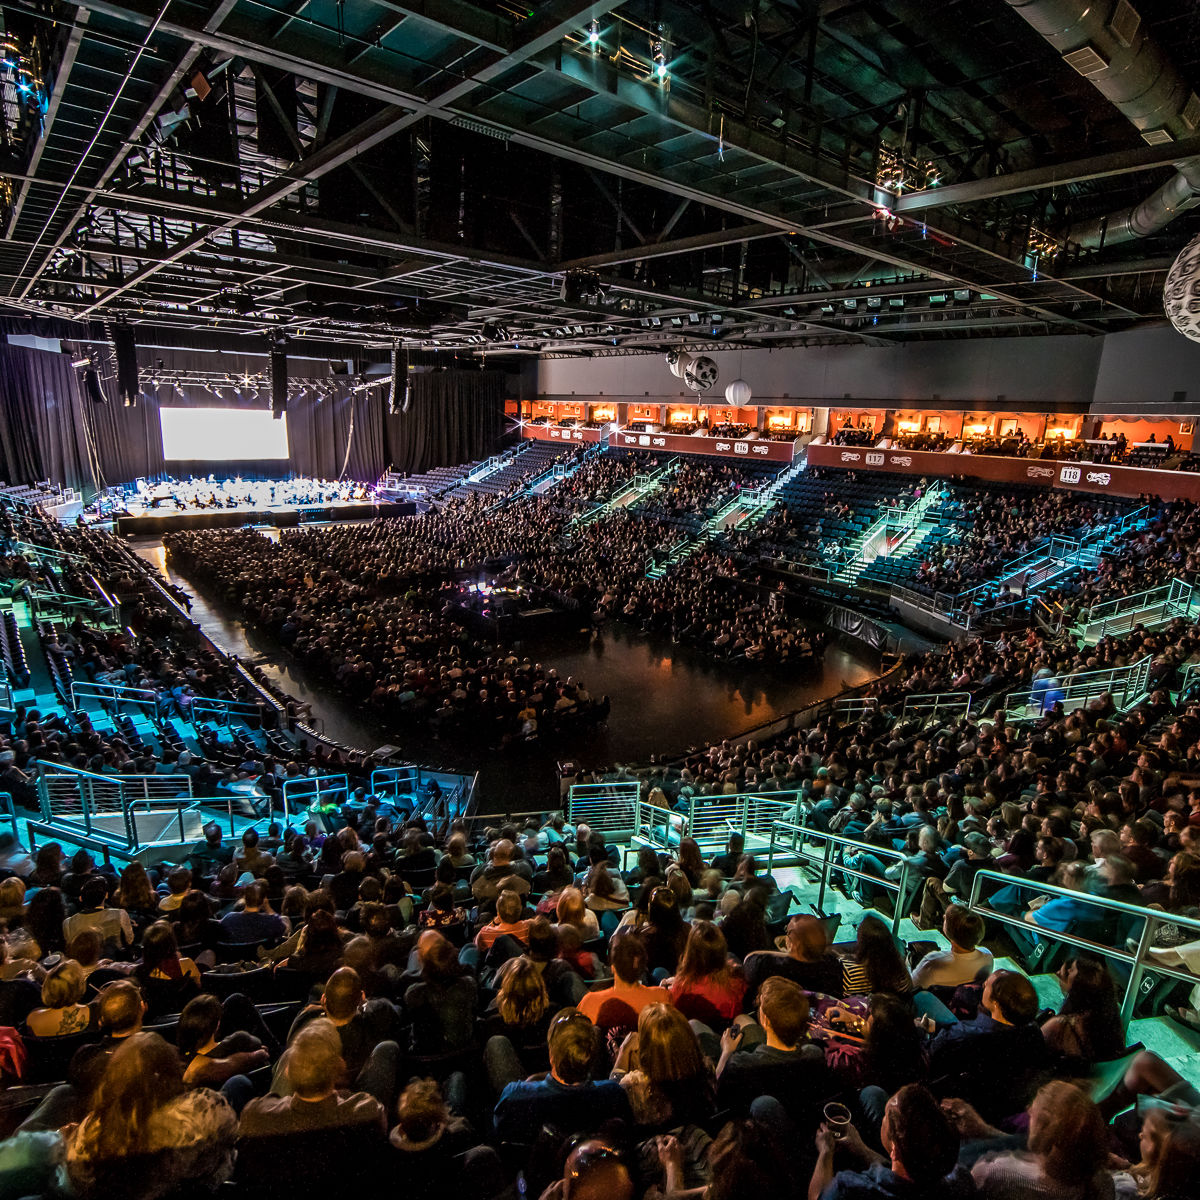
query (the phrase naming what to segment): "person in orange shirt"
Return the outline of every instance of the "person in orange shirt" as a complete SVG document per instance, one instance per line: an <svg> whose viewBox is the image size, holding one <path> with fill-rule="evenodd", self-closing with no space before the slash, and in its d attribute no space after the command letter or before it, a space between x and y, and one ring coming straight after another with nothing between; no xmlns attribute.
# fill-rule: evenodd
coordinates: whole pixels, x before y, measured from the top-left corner
<svg viewBox="0 0 1200 1200"><path fill-rule="evenodd" d="M493 920L479 929L475 939L475 946L481 955L486 955L496 941L501 937L506 935L514 937L523 944L527 944L530 919L522 919L521 915L524 910L524 902L520 894L513 890L503 890L497 898L497 915Z"/></svg>
<svg viewBox="0 0 1200 1200"><path fill-rule="evenodd" d="M612 1021L606 1013L605 1024L635 1024L643 1008L652 1004L672 1004L670 992L665 987L648 987L641 982L646 968L647 954L640 937L632 931L620 931L613 936L610 946L610 964L614 977L613 987L586 993L578 1007L589 1019L598 1024L601 1011L608 1002L620 1002L633 1011L628 1021Z"/></svg>

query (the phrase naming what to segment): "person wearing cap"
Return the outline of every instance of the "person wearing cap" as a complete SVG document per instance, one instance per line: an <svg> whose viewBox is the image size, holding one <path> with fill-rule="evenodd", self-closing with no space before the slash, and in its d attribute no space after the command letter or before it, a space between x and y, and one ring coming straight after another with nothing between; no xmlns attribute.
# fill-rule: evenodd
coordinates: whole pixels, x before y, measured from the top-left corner
<svg viewBox="0 0 1200 1200"><path fill-rule="evenodd" d="M968 855L955 863L943 880L932 878L926 880L921 897L919 912L912 918L920 929L936 929L946 910L955 898L965 902L970 898L975 875L992 865L991 851L993 846L985 834L969 833L962 840Z"/></svg>

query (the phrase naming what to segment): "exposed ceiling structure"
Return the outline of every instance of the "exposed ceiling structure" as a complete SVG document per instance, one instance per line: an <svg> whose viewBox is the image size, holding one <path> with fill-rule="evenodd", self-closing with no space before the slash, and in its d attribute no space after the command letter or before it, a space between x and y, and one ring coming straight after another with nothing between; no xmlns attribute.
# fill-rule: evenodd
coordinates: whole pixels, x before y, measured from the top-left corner
<svg viewBox="0 0 1200 1200"><path fill-rule="evenodd" d="M1161 0L640 0L618 5L581 0L206 0L27 0L2 6L5 48L0 73L0 313L142 324L166 339L210 331L489 353L624 354L675 345L891 344L913 339L1109 332L1161 317L1162 280L1176 252L1197 231L1200 171L1200 6Z"/></svg>

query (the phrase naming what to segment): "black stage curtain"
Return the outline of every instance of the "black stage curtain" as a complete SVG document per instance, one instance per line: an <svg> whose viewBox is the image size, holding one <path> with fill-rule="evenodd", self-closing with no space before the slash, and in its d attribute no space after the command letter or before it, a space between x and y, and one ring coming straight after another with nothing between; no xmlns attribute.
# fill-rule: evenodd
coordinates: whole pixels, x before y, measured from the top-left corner
<svg viewBox="0 0 1200 1200"><path fill-rule="evenodd" d="M345 462L345 477L370 482L379 478L386 468L384 425L385 401L376 390L354 394L344 394L318 401L310 396L289 402L287 410L289 449L292 468L296 473L317 478L336 479L342 476Z"/></svg>
<svg viewBox="0 0 1200 1200"><path fill-rule="evenodd" d="M64 485L94 491L94 481L80 417L82 399L77 376L69 356L16 346L0 345L0 473L6 483L16 485L47 479Z"/></svg>
<svg viewBox="0 0 1200 1200"><path fill-rule="evenodd" d="M412 390L409 412L385 416L386 457L396 471L414 473L482 458L494 452L502 431L505 375L499 371L447 371L409 374Z"/></svg>

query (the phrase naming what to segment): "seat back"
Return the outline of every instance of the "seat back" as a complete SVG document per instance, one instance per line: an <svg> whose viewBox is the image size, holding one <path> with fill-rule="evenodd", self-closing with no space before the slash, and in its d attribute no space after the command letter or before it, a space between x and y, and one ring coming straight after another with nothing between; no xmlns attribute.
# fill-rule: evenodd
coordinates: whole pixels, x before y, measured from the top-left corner
<svg viewBox="0 0 1200 1200"><path fill-rule="evenodd" d="M234 1179L248 1195L285 1198L289 1200L324 1200L345 1190L349 1172L353 1175L355 1190L367 1195L382 1194L394 1187L394 1180L389 1180L390 1148L379 1126L371 1122L328 1129L239 1139Z"/></svg>

